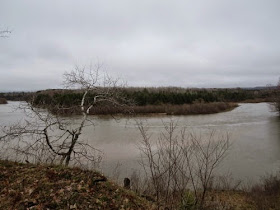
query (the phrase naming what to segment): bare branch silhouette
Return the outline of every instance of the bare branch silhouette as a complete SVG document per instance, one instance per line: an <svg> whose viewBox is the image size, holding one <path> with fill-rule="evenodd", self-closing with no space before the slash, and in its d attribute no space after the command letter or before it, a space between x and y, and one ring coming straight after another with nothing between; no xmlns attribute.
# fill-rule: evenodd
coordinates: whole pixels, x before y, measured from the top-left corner
<svg viewBox="0 0 280 210"><path fill-rule="evenodd" d="M0 138L3 141L14 140L13 147L18 154L20 152L26 156L33 154L35 159L39 156L40 161L47 160L55 161L68 166L71 160L73 164L84 163L88 161L95 162L99 162L102 152L96 149L83 139L81 137L84 127L89 126L94 126L93 122L88 117L92 108L100 104L104 104L112 106L123 106L123 100L119 90L122 86L118 79L114 79L106 74L101 72L101 65L96 65L94 69L91 65L89 68L76 66L73 70L64 74L64 85L68 88L74 88L83 93L81 98L79 104L68 107L58 104L48 104L35 102L36 94L26 103L21 104L20 109L24 111L27 117L24 122L19 123L3 129L3 134ZM69 110L74 109L76 114L73 122L67 116L61 115L66 109ZM89 100L89 96L94 97Z"/></svg>

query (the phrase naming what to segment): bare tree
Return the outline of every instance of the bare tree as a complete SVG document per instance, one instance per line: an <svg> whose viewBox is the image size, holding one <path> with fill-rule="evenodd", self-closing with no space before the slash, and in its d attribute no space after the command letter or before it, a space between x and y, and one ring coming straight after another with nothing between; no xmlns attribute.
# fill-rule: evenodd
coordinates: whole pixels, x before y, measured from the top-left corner
<svg viewBox="0 0 280 210"><path fill-rule="evenodd" d="M167 206L173 208L178 204L178 201L182 200L189 188L194 192L195 200L194 205L200 208L204 208L205 198L207 193L211 186L214 171L225 156L229 148L229 139L228 135L222 135L220 136L213 131L206 136L198 136L191 133L187 135L185 127L181 131L173 120L168 123L164 123L164 130L160 135L157 140L153 142L147 128L140 122L138 126L142 136L141 146L140 149L142 156L141 164L146 172L147 177L150 177L154 190L154 194L159 205L163 203Z"/></svg>
<svg viewBox="0 0 280 210"><path fill-rule="evenodd" d="M197 198L197 202L200 206L202 208L204 204L206 194L210 187L213 176L213 172L218 165L223 159L230 146L229 142L229 138L228 134L224 136L217 136L214 131L211 131L204 139L191 134L189 140L190 144L183 146L184 153L187 160L187 164L189 169L189 173L191 178L194 191ZM195 183L196 179L198 182L198 184Z"/></svg>
<svg viewBox="0 0 280 210"><path fill-rule="evenodd" d="M280 117L280 77L277 85L277 91L275 101L275 105L274 103L275 108L279 115Z"/></svg>
<svg viewBox="0 0 280 210"><path fill-rule="evenodd" d="M121 86L118 79L113 79L105 73L100 73L100 65L84 67L76 66L72 71L64 73L64 85L68 88L75 88L83 93L78 107L67 107L56 104L47 104L43 106L44 109L35 106L34 98L19 108L28 115L24 122L13 126L7 127L3 130L4 134L0 139L5 140L17 140L19 143L12 143L13 149L29 157L33 156L37 160L59 161L61 164L68 165L72 159L76 163L81 163L87 161L95 162L99 160L101 152L96 149L83 139L81 139L81 135L85 126L93 126L93 123L88 117L92 108L100 103L108 103L115 106L123 106L123 100L121 97L120 88ZM64 109L75 109L75 113L79 113L81 117L75 117L74 121L65 116L60 115ZM90 96L94 98L89 99Z"/></svg>
<svg viewBox="0 0 280 210"><path fill-rule="evenodd" d="M185 173L184 166L184 158L183 151L181 147L181 144L184 138L184 130L178 134L176 132L177 128L177 124L172 121L169 123L164 124L164 132L161 133L157 141L153 142L150 135L148 133L147 127L144 126L142 122L137 123L142 136L142 139L140 149L142 157L141 164L146 172L146 176L151 178L152 184L154 189L154 193L157 201L159 205L162 200L171 207L176 201L176 197L184 191L189 180Z"/></svg>

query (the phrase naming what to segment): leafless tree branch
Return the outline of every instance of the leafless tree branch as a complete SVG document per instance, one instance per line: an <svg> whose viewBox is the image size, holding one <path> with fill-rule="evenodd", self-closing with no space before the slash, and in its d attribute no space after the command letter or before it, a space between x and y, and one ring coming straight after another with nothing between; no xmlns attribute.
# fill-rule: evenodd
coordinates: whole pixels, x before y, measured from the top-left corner
<svg viewBox="0 0 280 210"><path fill-rule="evenodd" d="M157 203L165 203L167 207L174 208L178 200L175 199L183 197L185 192L191 187L195 196L195 205L202 209L204 205L206 193L210 189L214 171L225 156L230 147L228 134L220 136L214 131L211 131L206 137L198 136L192 133L187 135L185 128L179 129L177 123L171 120L169 123L163 123L164 131L160 133L158 139L153 141L146 126L142 122L138 122L138 127L142 136L140 149L142 156L141 164L146 172L146 175L151 178Z"/></svg>
<svg viewBox="0 0 280 210"><path fill-rule="evenodd" d="M101 65L97 64L94 68L91 64L89 67L83 66L84 67L75 66L72 71L64 73L64 85L68 88L78 88L83 94L78 107L67 107L56 105L52 105L45 104L42 108L35 106L34 101L35 97L18 108L25 112L27 117L25 121L2 129L4 134L0 138L1 141L14 140L18 140L17 152L21 151L24 155L36 154L40 153L45 156L49 153L53 157L51 161L58 160L62 164L69 165L70 161L77 163L81 163L84 161L100 161L100 156L103 153L86 143L84 139L81 139L81 135L85 126L93 126L92 121L88 119L91 109L99 104L105 102L114 106L122 106L122 97L119 91L121 85L118 79L114 79L107 74L101 74ZM81 116L74 123L69 121L67 118L60 115L60 110L75 108ZM87 100L90 93L94 96L93 100ZM52 112L48 110L57 110Z"/></svg>

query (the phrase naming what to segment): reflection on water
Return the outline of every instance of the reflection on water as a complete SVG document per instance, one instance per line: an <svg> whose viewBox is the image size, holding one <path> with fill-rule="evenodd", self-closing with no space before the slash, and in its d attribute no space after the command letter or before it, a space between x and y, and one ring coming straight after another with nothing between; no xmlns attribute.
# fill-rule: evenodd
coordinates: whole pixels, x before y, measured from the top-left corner
<svg viewBox="0 0 280 210"><path fill-rule="evenodd" d="M271 112L268 103L260 103L258 104L242 104L237 108L229 112L207 115L183 116L173 116L172 119L178 122L178 127L187 127L188 131L197 132L202 134L211 129L224 132L229 132L232 143L232 146L227 156L219 169L219 173L232 173L233 177L237 179L248 180L256 180L261 176L276 171L280 169L280 121L275 112ZM104 155L102 166L102 170L107 174L111 174L115 166L119 163L122 176L128 176L133 170L141 168L138 163L139 157L138 143L141 138L140 134L136 126L136 120L144 120L149 126L154 138L163 128L163 122L168 122L171 116L150 116L152 117L143 116L129 119L123 118L117 120L107 117L99 117L91 116L90 118L96 122L94 127L86 127L81 137L86 139L95 147L103 151ZM13 105L18 105L18 102L11 102L7 105L0 105L0 125L7 125L25 117L20 111L12 112Z"/></svg>

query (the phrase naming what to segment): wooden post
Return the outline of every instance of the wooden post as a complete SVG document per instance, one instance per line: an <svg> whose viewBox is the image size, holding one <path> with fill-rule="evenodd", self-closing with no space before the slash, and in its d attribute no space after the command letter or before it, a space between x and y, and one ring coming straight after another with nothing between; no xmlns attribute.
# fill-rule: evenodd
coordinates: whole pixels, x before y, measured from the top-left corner
<svg viewBox="0 0 280 210"><path fill-rule="evenodd" d="M124 188L126 189L130 189L130 179L129 178L125 178L124 181Z"/></svg>

